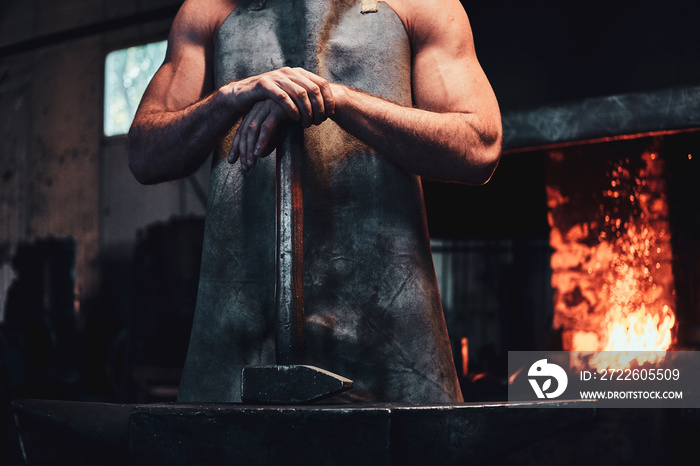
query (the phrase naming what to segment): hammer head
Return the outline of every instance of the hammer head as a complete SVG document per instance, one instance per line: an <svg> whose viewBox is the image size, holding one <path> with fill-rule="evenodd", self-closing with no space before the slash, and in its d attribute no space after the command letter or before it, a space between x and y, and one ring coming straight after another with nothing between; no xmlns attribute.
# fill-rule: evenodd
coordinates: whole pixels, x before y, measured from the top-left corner
<svg viewBox="0 0 700 466"><path fill-rule="evenodd" d="M241 391L243 402L254 404L300 404L314 402L352 388L352 380L313 366L301 365L276 365L272 366L244 366L242 373Z"/></svg>

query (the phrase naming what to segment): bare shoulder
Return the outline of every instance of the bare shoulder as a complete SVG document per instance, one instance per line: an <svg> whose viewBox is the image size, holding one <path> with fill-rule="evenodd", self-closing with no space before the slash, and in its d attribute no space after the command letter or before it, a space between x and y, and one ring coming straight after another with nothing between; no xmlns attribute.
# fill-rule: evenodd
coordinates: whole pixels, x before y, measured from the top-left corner
<svg viewBox="0 0 700 466"><path fill-rule="evenodd" d="M141 102L140 111L146 111L179 110L192 104L213 90L213 70L212 59L216 34L220 25L235 8L240 0L184 0L173 22L168 39L168 44L164 61L150 83Z"/></svg>
<svg viewBox="0 0 700 466"><path fill-rule="evenodd" d="M185 0L179 10L173 23L171 33L171 37L175 39L180 39L189 40L197 42L207 41L211 45L220 26L228 16L237 6L241 0Z"/></svg>
<svg viewBox="0 0 700 466"><path fill-rule="evenodd" d="M404 24L414 47L430 45L438 45L442 42L448 42L453 46L458 44L462 47L469 47L473 42L471 27L464 8L459 0L385 0L388 5L392 7Z"/></svg>

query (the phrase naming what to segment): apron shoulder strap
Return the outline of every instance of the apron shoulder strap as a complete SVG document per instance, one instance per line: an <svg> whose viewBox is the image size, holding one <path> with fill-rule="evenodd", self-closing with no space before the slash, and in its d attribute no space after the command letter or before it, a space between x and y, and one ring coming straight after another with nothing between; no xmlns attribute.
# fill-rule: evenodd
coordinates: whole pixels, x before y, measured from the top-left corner
<svg viewBox="0 0 700 466"><path fill-rule="evenodd" d="M376 0L362 0L361 9L361 13L370 13L377 12L378 10L378 1Z"/></svg>

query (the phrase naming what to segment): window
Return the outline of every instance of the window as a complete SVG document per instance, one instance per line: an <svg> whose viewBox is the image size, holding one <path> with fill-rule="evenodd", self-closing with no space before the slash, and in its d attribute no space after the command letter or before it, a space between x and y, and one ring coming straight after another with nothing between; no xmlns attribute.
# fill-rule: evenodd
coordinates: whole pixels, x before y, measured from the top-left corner
<svg viewBox="0 0 700 466"><path fill-rule="evenodd" d="M132 121L141 98L148 84L164 59L167 41L161 41L114 51L106 56L105 68L104 135L113 136L127 133Z"/></svg>

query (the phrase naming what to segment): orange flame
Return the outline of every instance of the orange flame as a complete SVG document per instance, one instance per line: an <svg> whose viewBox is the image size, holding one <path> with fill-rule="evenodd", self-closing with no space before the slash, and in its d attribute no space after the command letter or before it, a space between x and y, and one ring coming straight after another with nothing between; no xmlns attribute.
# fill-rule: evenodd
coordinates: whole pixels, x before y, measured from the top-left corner
<svg viewBox="0 0 700 466"><path fill-rule="evenodd" d="M556 291L554 325L563 330L565 351L608 351L621 352L615 361L604 361L594 357L588 361L589 367L627 367L633 363L658 362L674 342L675 315L672 309L673 280L670 262L670 239L668 234L667 207L665 202L661 160L655 153L644 153L641 159L643 167L635 171L629 167L629 159L616 165L612 171L608 189L604 190L598 216L585 223L577 223L563 233L556 223L556 210L566 206L571 201L555 187L548 187L551 232L550 243L555 250L552 256L552 285ZM644 360L630 352L645 351Z"/></svg>

